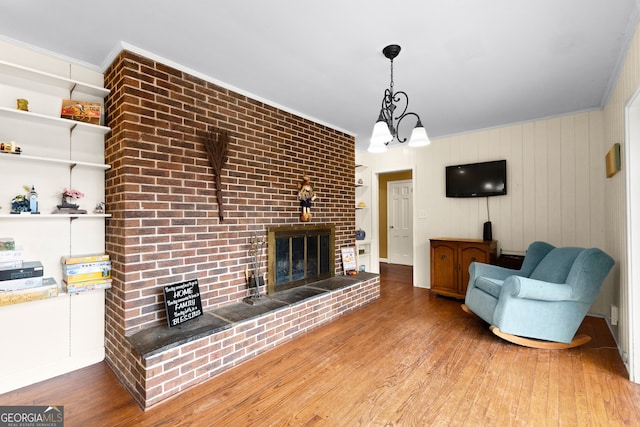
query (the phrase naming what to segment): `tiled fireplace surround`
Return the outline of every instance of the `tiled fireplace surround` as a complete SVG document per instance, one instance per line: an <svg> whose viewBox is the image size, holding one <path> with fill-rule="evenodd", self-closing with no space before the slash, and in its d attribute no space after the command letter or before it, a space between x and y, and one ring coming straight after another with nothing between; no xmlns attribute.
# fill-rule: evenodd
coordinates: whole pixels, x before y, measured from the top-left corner
<svg viewBox="0 0 640 427"><path fill-rule="evenodd" d="M105 158L112 167L106 174L106 202L112 217L107 224L106 239L113 266L113 288L106 293L106 360L140 405L146 409L290 339L380 296L378 276L365 274L361 281L239 321L229 321L224 327L193 335L180 344L146 352L136 345L136 338L152 330L165 331L166 320L162 295L162 286L198 278L203 307L208 317L240 303L247 294L244 272L250 261L248 246L251 236L266 237L267 227L300 223L297 185L305 174L311 178L319 197L312 206L313 223L335 223L335 272L340 275L339 248L354 245L354 137L226 89L192 75L124 50L105 73L105 85L112 91L105 102L106 120L112 130L106 141ZM219 221L213 176L202 144L201 133L210 126L229 130L232 138L222 178L226 217Z"/></svg>

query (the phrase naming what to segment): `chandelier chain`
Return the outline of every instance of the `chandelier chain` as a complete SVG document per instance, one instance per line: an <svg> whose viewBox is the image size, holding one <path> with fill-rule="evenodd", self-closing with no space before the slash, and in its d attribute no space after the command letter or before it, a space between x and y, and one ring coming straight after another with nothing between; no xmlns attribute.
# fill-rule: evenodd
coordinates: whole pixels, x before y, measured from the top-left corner
<svg viewBox="0 0 640 427"><path fill-rule="evenodd" d="M393 59L391 59L390 62L391 63L390 68L390 88L391 96L393 99L394 89L393 68Z"/></svg>

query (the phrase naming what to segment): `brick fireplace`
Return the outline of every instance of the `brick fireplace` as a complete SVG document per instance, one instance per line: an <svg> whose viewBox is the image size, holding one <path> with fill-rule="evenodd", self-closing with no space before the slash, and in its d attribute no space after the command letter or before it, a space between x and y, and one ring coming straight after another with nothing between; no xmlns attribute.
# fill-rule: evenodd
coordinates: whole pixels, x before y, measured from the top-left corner
<svg viewBox="0 0 640 427"><path fill-rule="evenodd" d="M368 278L363 288L349 286L338 294L327 294L265 315L259 320L253 318L207 336L200 336L163 353L143 354L132 344L132 337L166 324L162 287L198 278L204 312L221 310L238 303L247 295L245 272L251 266L250 241L257 236L267 239L267 228L299 223L300 211L296 185L308 174L318 196L312 207L313 223L326 223L335 225L335 239L331 255L331 273L340 274L340 247L354 246L354 137L226 89L201 78L128 51L122 51L105 73L105 84L111 91L105 105L107 123L112 129L105 144L105 158L112 168L106 172L106 206L113 217L107 222L106 245L112 260L113 287L106 295L106 361L144 409L150 407L284 341L379 296L379 279ZM217 190L200 135L213 126L231 133L228 162L222 171L222 188ZM226 212L223 222L218 219L216 193L222 189Z"/></svg>

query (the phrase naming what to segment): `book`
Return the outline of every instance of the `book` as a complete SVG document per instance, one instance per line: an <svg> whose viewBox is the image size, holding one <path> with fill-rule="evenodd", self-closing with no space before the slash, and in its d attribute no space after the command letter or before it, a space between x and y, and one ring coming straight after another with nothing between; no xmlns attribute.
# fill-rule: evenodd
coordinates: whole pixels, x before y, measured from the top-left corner
<svg viewBox="0 0 640 427"><path fill-rule="evenodd" d="M111 269L84 273L73 274L69 275L63 273L63 280L68 283L75 283L93 280L109 278L111 277Z"/></svg>
<svg viewBox="0 0 640 427"><path fill-rule="evenodd" d="M24 262L20 268L14 268L0 269L0 281L5 281L10 280L27 278L34 277L43 277L43 267L40 261L30 261L28 262Z"/></svg>
<svg viewBox="0 0 640 427"><path fill-rule="evenodd" d="M12 260L4 261L0 260L0 270L5 269L11 269L20 268L24 265L22 260Z"/></svg>
<svg viewBox="0 0 640 427"><path fill-rule="evenodd" d="M68 283L65 281L63 281L66 292L70 294L77 293L97 289L107 289L111 288L112 279L108 278L109 279L101 279L91 280L75 283Z"/></svg>
<svg viewBox="0 0 640 427"><path fill-rule="evenodd" d="M108 261L111 257L107 254L90 254L88 255L84 255L65 257L66 256L61 257L61 263L65 265L72 264L92 263L93 262Z"/></svg>
<svg viewBox="0 0 640 427"><path fill-rule="evenodd" d="M57 282L52 278L47 278L42 281L42 285L37 287L25 289L4 292L0 292L0 306L13 304L49 298L57 296L59 291Z"/></svg>
<svg viewBox="0 0 640 427"><path fill-rule="evenodd" d="M32 288L42 286L43 282L43 276L35 277L22 278L10 280L6 280L0 281L0 293L10 291Z"/></svg>
<svg viewBox="0 0 640 427"><path fill-rule="evenodd" d="M70 274L74 274L90 272L99 271L106 269L111 270L111 261L101 261L99 262L94 262L74 264L63 265L62 268L64 273Z"/></svg>

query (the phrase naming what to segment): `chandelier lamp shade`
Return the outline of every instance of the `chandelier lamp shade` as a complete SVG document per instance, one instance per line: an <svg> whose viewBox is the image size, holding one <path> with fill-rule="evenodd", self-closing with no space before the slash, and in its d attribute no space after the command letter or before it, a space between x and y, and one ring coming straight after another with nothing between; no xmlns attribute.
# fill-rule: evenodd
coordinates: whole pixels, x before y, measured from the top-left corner
<svg viewBox="0 0 640 427"><path fill-rule="evenodd" d="M416 123L409 139L409 147L422 147L430 144L429 138L418 114L411 112L407 112L408 106L408 95L403 91L394 92L393 67L393 60L400 53L401 47L398 45L390 45L385 47L382 51L385 57L389 59L391 64L390 69L391 70L390 87L386 89L383 97L379 116L374 126L368 151L374 153L381 153L386 151L388 144L395 139L400 143L405 143L408 139L399 137L399 125L406 117L411 116L415 117ZM400 111L399 105L405 106L398 115L396 108Z"/></svg>

